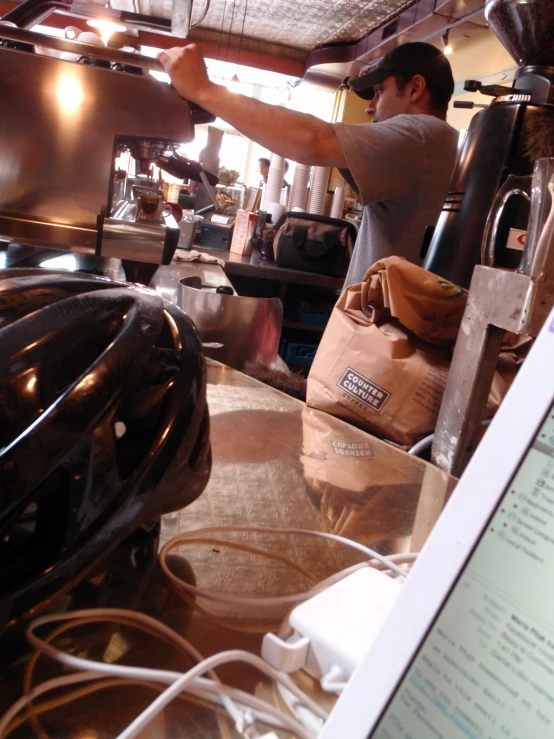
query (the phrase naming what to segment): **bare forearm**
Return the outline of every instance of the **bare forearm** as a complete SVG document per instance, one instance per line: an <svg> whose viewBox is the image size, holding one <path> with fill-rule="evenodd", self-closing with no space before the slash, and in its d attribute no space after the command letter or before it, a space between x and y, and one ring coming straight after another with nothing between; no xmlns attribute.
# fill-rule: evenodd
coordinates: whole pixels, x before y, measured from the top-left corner
<svg viewBox="0 0 554 739"><path fill-rule="evenodd" d="M210 81L204 60L195 44L177 47L161 52L158 57L171 79L176 90L185 98L200 105L208 111L228 122L244 135L275 153L301 163L312 165L344 167L346 163L338 140L332 125L312 116L270 105L234 93Z"/></svg>
<svg viewBox="0 0 554 739"><path fill-rule="evenodd" d="M332 126L316 117L268 104L231 92L221 85L210 84L196 102L213 114L225 120L244 135L273 152L297 162L309 165L332 166L345 166L341 150Z"/></svg>

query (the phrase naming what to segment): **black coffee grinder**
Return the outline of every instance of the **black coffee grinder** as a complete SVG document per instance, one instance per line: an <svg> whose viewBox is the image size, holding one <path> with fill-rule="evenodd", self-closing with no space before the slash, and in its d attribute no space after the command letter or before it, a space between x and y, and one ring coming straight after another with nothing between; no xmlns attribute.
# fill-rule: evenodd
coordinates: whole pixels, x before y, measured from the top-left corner
<svg viewBox="0 0 554 739"><path fill-rule="evenodd" d="M469 287L474 266L481 262L481 244L488 213L498 190L510 174L525 176L531 174L534 160L541 156L554 156L554 2L550 0L487 0L485 13L489 26L519 65L512 88L494 85L486 87L475 81L467 81L465 89L495 96L489 107L474 115L457 161L447 197L424 262L425 268L463 287ZM521 259L521 252L507 247L510 229L527 229L528 205L524 198L513 197L506 207L500 224L496 260L497 266L516 269Z"/></svg>

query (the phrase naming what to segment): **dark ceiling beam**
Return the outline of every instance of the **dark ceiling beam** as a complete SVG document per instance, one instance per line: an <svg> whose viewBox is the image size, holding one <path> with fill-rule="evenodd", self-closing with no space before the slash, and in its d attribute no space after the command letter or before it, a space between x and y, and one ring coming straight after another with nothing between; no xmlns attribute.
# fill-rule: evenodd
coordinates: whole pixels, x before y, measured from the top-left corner
<svg viewBox="0 0 554 739"><path fill-rule="evenodd" d="M441 35L450 26L466 18L477 26L487 27L485 21L479 23L476 16L484 10L485 0L420 0L409 8L387 22L357 42L349 44L333 45L316 49L309 54L306 63L306 70L322 65L359 62L365 65L378 61L391 49L402 43L427 39ZM396 28L390 36L386 36L386 31L392 23L396 23Z"/></svg>

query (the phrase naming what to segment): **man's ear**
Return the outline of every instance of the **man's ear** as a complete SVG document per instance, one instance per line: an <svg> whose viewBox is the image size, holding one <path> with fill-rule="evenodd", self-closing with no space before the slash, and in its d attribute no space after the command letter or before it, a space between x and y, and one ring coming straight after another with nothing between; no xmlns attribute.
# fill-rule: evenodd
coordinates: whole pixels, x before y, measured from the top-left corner
<svg viewBox="0 0 554 739"><path fill-rule="evenodd" d="M427 89L427 84L425 78L420 74L416 74L409 83L410 93L410 100L412 103L421 102L422 97Z"/></svg>

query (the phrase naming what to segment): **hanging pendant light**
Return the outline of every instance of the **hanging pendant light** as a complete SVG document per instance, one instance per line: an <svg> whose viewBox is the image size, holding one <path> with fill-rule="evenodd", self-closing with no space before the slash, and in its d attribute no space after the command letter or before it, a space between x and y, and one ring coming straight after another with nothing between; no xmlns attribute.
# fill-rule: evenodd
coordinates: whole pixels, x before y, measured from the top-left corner
<svg viewBox="0 0 554 739"><path fill-rule="evenodd" d="M242 89L242 85L236 72L227 85L227 89L232 92L236 93L240 93Z"/></svg>
<svg viewBox="0 0 554 739"><path fill-rule="evenodd" d="M112 34L118 32L124 32L128 29L125 25L113 21L109 19L98 18L96 19L87 20L87 25L96 29L100 32L100 36L106 46Z"/></svg>
<svg viewBox="0 0 554 739"><path fill-rule="evenodd" d="M445 33L441 36L441 38L443 45L443 53L446 55L450 55L453 51L453 47L450 45L449 40L449 29L447 29Z"/></svg>

